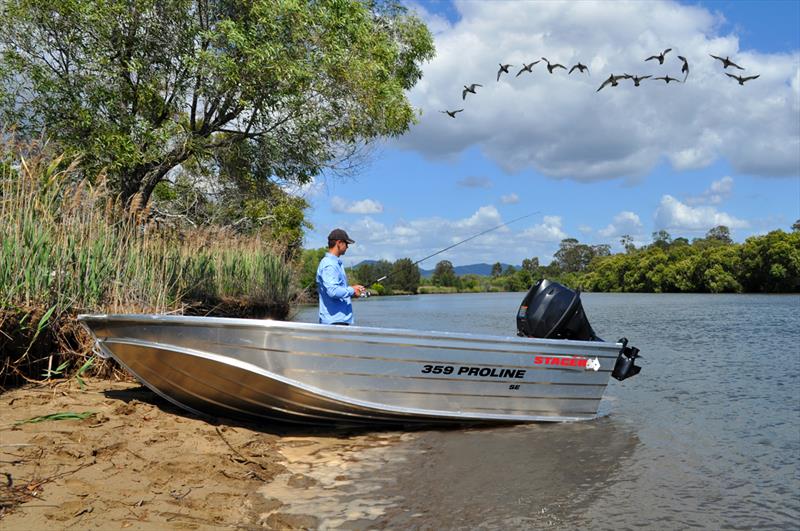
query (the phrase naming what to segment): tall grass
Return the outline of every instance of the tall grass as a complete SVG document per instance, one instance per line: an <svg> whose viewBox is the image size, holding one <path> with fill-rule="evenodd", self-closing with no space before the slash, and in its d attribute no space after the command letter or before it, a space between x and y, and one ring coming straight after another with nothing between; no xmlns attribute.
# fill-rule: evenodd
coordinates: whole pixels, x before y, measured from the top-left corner
<svg viewBox="0 0 800 531"><path fill-rule="evenodd" d="M88 352L86 342L74 321L75 314L85 312L129 313L165 312L285 318L297 293L292 267L281 258L282 252L266 238L238 236L222 229L202 228L186 232L161 228L148 221L148 208L123 209L107 186L102 174L89 179L80 174L78 162L53 153L46 144L20 144L9 135L0 135L0 363L0 386L13 373L29 378L36 376L43 363L50 369L64 357L75 357L71 367L78 368Z"/></svg>

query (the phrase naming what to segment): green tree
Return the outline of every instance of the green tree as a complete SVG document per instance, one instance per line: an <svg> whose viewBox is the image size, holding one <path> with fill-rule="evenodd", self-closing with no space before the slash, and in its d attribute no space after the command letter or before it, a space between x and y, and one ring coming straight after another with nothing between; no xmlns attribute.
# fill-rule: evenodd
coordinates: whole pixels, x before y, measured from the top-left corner
<svg viewBox="0 0 800 531"><path fill-rule="evenodd" d="M241 150L222 150L215 159L215 174L210 173L191 158L181 165L180 170L158 184L154 190L153 197L157 206L154 210L159 215L163 209L171 217L183 217L197 225L210 224L230 226L239 232L250 233L269 228L269 238L285 243L290 252L300 247L306 229L313 228L304 215L309 205L305 199L289 193L278 183L271 179L260 178L251 171L248 162L248 155Z"/></svg>
<svg viewBox="0 0 800 531"><path fill-rule="evenodd" d="M722 244L729 245L733 243L733 241L731 237L729 227L722 225L713 228L708 231L706 235L706 240L710 240L716 242L718 242Z"/></svg>
<svg viewBox="0 0 800 531"><path fill-rule="evenodd" d="M432 278L432 283L437 286L453 287L457 286L458 278L455 273L454 268L451 262L447 260L442 260L436 264Z"/></svg>
<svg viewBox="0 0 800 531"><path fill-rule="evenodd" d="M632 236L626 234L621 236L619 241L622 246L625 250L626 253L630 253L634 252L636 248L633 242Z"/></svg>
<svg viewBox="0 0 800 531"><path fill-rule="evenodd" d="M667 231L663 229L652 233L653 245L663 249L668 247L672 243L672 239L670 235Z"/></svg>
<svg viewBox="0 0 800 531"><path fill-rule="evenodd" d="M394 287L392 274L392 263L386 260L381 260L373 262L362 262L356 267L352 269L352 279L353 283L358 283L369 286L381 279L380 281L386 289L390 290Z"/></svg>
<svg viewBox="0 0 800 531"><path fill-rule="evenodd" d="M523 259L521 269L527 271L533 275L537 274L540 266L538 257L534 257Z"/></svg>
<svg viewBox="0 0 800 531"><path fill-rule="evenodd" d="M738 279L741 275L741 252L735 245L726 245L710 240L712 245L696 247L695 259L692 263L694 269L692 278L697 291L714 293L733 292L742 292L742 286Z"/></svg>
<svg viewBox="0 0 800 531"><path fill-rule="evenodd" d="M491 272L491 276L494 278L499 277L502 273L502 269L503 271L502 265L500 262L496 262L492 267Z"/></svg>
<svg viewBox="0 0 800 531"><path fill-rule="evenodd" d="M745 290L752 292L800 292L800 232L787 233L781 230L776 230L762 236L749 237L742 246L741 251L742 269L743 267L742 283Z"/></svg>
<svg viewBox="0 0 800 531"><path fill-rule="evenodd" d="M391 272L392 285L393 289L416 293L420 283L420 272L418 267L414 264L410 258L403 258L394 262Z"/></svg>
<svg viewBox="0 0 800 531"><path fill-rule="evenodd" d="M308 293L315 293L316 287L316 274L320 260L327 254L328 249L323 247L317 249L303 250L300 257L300 287Z"/></svg>
<svg viewBox="0 0 800 531"><path fill-rule="evenodd" d="M793 223L793 224L791 228L793 232L800 232L800 218Z"/></svg>
<svg viewBox="0 0 800 531"><path fill-rule="evenodd" d="M560 242L559 250L554 255L555 261L562 272L578 272L585 271L592 260L596 257L610 255L610 245L604 244L591 246L586 244L581 244L576 238L567 238Z"/></svg>
<svg viewBox="0 0 800 531"><path fill-rule="evenodd" d="M541 275L539 261L538 257L534 257L523 259L520 270L517 271L515 275L517 278L516 282L520 286L522 290L526 290L538 280Z"/></svg>
<svg viewBox="0 0 800 531"><path fill-rule="evenodd" d="M138 194L143 205L172 170L192 159L214 175L222 150L244 153L243 162L254 178L305 183L328 168L334 170L358 161L364 145L380 137L402 135L416 115L405 94L421 78L421 63L434 55L431 33L420 20L392 1L328 0L312 1L282 0L6 0L0 4L0 112L3 123L17 123L20 132L34 137L43 131L72 151L80 153L90 176L104 169L126 202Z"/></svg>

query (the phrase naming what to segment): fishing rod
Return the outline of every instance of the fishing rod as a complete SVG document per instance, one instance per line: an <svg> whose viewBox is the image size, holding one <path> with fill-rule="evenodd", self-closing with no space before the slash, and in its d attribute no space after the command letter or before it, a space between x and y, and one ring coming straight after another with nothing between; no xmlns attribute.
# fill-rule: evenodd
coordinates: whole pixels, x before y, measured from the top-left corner
<svg viewBox="0 0 800 531"><path fill-rule="evenodd" d="M426 260L478 237L526 218L539 214L541 211L536 211L525 215L483 231L470 237L444 248L413 263L412 267ZM389 273L372 282L368 283L367 286L371 286L373 284L384 280L393 274L393 272L389 272Z"/></svg>

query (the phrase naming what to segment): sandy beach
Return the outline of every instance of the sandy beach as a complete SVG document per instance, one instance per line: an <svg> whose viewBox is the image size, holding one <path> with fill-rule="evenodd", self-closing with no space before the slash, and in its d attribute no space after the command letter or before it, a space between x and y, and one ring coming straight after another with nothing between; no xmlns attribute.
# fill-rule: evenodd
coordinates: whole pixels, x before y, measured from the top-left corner
<svg viewBox="0 0 800 531"><path fill-rule="evenodd" d="M344 443L351 447L359 442L348 437L318 437L312 432L306 434L265 432L249 426L215 423L193 417L173 407L137 383L93 380L82 391L74 382L53 387L27 387L9 391L0 396L0 504L0 526L5 530L58 528L185 529L226 528L292 529L315 528L319 523L315 516L288 509L287 501L297 499L300 507L313 508L314 495L308 489L347 484L347 478L329 466L328 478L293 472L313 468L309 465L327 449L330 462L331 448ZM84 418L19 423L28 419L66 412L92 414ZM371 516L369 508L354 517ZM271 498L270 489L279 496Z"/></svg>

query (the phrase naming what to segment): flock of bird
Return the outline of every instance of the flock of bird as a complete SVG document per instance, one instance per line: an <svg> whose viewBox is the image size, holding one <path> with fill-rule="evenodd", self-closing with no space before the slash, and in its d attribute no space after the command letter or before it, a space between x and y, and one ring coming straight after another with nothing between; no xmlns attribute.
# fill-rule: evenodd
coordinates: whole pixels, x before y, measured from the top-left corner
<svg viewBox="0 0 800 531"><path fill-rule="evenodd" d="M621 80L629 79L633 81L634 86L638 87L642 81L651 78L655 80L662 80L667 84L674 82L686 82L689 74L689 64L685 56L676 56L682 63L681 71L684 75L683 81L668 75L656 77L649 75L640 76L625 74L619 75L611 74L600 86L596 92L598 92L607 86L617 87ZM568 70L567 75L572 74L575 70L590 75L588 67L579 62L570 68L558 63L552 63L546 58L542 56L541 60L537 60L530 63L522 63L522 68L516 73L515 78L524 73L533 73L533 67L542 61L546 62L546 67L549 73L553 74L556 69ZM746 70L737 64L730 60L729 56L723 57L709 54L712 58L721 62L725 71L729 67L741 70ZM739 85L743 86L745 82L756 79L761 76L757 75L744 77L725 72L727 76L738 81ZM463 86L462 95L462 100L465 100L468 93L477 94L476 88L484 86L477 83ZM658 60L659 65L664 65L665 57L672 49L668 48L659 54L648 57L644 61ZM515 65L499 63L496 80L498 83L503 74L510 74L509 68ZM455 110L445 110L439 111L454 119L457 113L464 112L464 108Z"/></svg>

